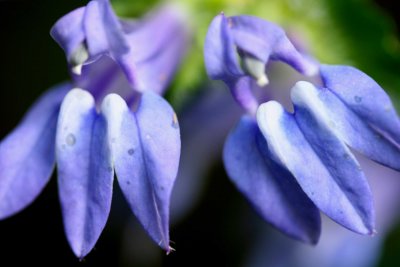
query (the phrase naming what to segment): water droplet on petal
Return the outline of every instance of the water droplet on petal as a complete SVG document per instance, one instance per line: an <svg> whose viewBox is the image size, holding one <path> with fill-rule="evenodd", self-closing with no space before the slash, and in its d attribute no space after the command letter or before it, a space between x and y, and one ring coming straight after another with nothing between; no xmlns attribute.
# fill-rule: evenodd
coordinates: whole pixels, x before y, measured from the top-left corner
<svg viewBox="0 0 400 267"><path fill-rule="evenodd" d="M112 172L113 170L114 169L110 166L107 168L108 172Z"/></svg>
<svg viewBox="0 0 400 267"><path fill-rule="evenodd" d="M354 101L357 103L361 103L362 101L362 97L358 96L354 96Z"/></svg>
<svg viewBox="0 0 400 267"><path fill-rule="evenodd" d="M343 155L346 160L350 160L350 155L346 153L346 154Z"/></svg>
<svg viewBox="0 0 400 267"><path fill-rule="evenodd" d="M67 145L72 146L76 143L76 139L74 135L72 134L68 134L66 138L66 143Z"/></svg>
<svg viewBox="0 0 400 267"><path fill-rule="evenodd" d="M179 124L178 119L176 113L173 114L172 123L172 127L176 129L180 128L179 127Z"/></svg>
<svg viewBox="0 0 400 267"><path fill-rule="evenodd" d="M133 155L135 151L132 147L131 149L128 150L128 153L129 155Z"/></svg>

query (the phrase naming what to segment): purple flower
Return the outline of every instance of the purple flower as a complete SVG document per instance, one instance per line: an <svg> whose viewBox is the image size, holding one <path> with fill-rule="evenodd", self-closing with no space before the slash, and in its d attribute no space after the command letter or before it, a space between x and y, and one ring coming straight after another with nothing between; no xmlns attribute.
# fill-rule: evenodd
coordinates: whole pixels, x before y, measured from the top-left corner
<svg viewBox="0 0 400 267"><path fill-rule="evenodd" d="M371 193L365 176L349 147L386 166L399 170L400 121L388 96L374 80L354 67L323 65L298 50L278 25L250 16L226 17L220 13L211 24L205 41L205 60L208 74L212 79L223 80L237 102L247 113L228 137L224 150L224 163L229 176L238 189L243 193L264 219L288 235L306 242L317 243L320 233L320 219L319 210L338 223L357 233L372 235L374 231L374 213ZM291 89L291 113L275 100L260 104L256 94L269 82L266 72L266 65L275 60L289 65L306 78L323 81L319 86L301 80Z"/></svg>
<svg viewBox="0 0 400 267"><path fill-rule="evenodd" d="M95 0L61 18L52 29L52 35L64 49L72 68L73 82L56 86L43 95L30 110L20 125L0 143L0 218L4 219L20 211L30 204L41 192L51 176L55 163L57 165L59 193L66 234L73 251L80 259L88 254L94 246L104 227L110 211L114 173L125 196L133 211L153 240L169 253L169 207L171 191L177 174L180 155L180 131L176 115L170 105L159 94L164 91L180 60L186 44L187 33L176 11L168 7L160 9L142 21L124 21L116 17L108 1ZM175 38L168 38L173 34Z"/></svg>

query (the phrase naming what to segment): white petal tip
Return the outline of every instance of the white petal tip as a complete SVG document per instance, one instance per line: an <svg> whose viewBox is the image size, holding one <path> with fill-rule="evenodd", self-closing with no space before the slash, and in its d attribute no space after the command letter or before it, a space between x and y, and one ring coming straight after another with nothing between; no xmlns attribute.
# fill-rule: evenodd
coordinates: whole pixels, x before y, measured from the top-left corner
<svg viewBox="0 0 400 267"><path fill-rule="evenodd" d="M260 105L257 111L257 120L262 120L266 117L268 117L281 116L281 115L284 110L281 104L280 104L276 101L269 101Z"/></svg>
<svg viewBox="0 0 400 267"><path fill-rule="evenodd" d="M314 85L308 82L304 81L300 81L296 83L291 90L291 98L293 102L293 103L298 104L307 101L303 101L310 97L307 97L314 92L315 92L315 88Z"/></svg>
<svg viewBox="0 0 400 267"><path fill-rule="evenodd" d="M113 109L121 111L126 110L128 110L127 104L126 103L122 97L117 94L108 94L103 100L101 105L101 109L102 113L107 114L111 114L113 111Z"/></svg>

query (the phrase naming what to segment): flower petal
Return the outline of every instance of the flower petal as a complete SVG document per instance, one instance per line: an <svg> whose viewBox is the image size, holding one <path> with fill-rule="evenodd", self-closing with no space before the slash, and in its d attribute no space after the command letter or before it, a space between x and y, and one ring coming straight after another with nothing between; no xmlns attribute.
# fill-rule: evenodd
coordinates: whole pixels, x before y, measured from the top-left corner
<svg viewBox="0 0 400 267"><path fill-rule="evenodd" d="M178 7L167 4L150 13L142 20L137 21L123 20L121 22L124 28L124 32L127 34L127 38L130 44L132 44L131 48L134 54L135 62L142 62L150 59L162 51L169 43L174 41L176 38L171 38L171 34L178 39L182 39L182 35L187 35L186 22L182 12Z"/></svg>
<svg viewBox="0 0 400 267"><path fill-rule="evenodd" d="M321 74L325 87L329 88L336 95L357 115L376 129L389 137L400 147L400 121L392 104L389 97L381 87L371 78L364 73L357 69L349 66L341 66L321 65Z"/></svg>
<svg viewBox="0 0 400 267"><path fill-rule="evenodd" d="M244 76L237 79L232 79L228 81L226 81L226 83L230 90L232 95L237 102L239 103L242 108L251 114L255 114L259 105L259 103L257 99L253 93L252 88L253 87L252 82L253 82L251 78L247 76Z"/></svg>
<svg viewBox="0 0 400 267"><path fill-rule="evenodd" d="M51 89L40 98L29 111L26 116L16 129L7 136L0 144L0 220L8 217L18 212L27 206L38 196L49 180L53 171L55 159L54 148L55 136L58 114L62 99L70 88L70 84L62 84Z"/></svg>
<svg viewBox="0 0 400 267"><path fill-rule="evenodd" d="M136 68L136 89L140 91L152 91L161 94L163 93L173 76L186 50L187 44L187 35L179 21L175 21L175 25L168 25L161 27L159 27L158 31L164 30L164 32L168 32L175 37L167 41L166 39L164 43L161 43L158 51L154 51L153 55L145 60L137 61ZM148 45L149 39L134 43L141 48ZM143 54L139 50L138 55ZM131 54L136 56L136 52ZM144 52L147 52L144 47Z"/></svg>
<svg viewBox="0 0 400 267"><path fill-rule="evenodd" d="M224 14L216 16L209 27L204 46L204 53L206 69L209 77L216 80L220 79L224 81L230 89L235 100L247 111L252 114L254 114L259 104L252 92L251 78L245 75L241 69L237 60L238 54L231 35L228 29L228 21Z"/></svg>
<svg viewBox="0 0 400 267"><path fill-rule="evenodd" d="M78 89L73 89L65 98L62 104L57 128L56 145L56 151L59 185L59 192L66 234L73 251L79 258L83 258L92 249L99 237L106 223L110 210L112 194L113 172L111 157L108 145L105 120L97 114L93 98L88 92Z"/></svg>
<svg viewBox="0 0 400 267"><path fill-rule="evenodd" d="M159 96L150 92L146 92L142 95L137 112L133 114L127 107L123 99L116 95L110 95L105 98L101 109L107 120L109 132L109 141L112 145L112 152L119 184L131 208L153 240L168 252L170 251L169 242L169 206L172 187L177 174L180 152L180 141L179 128L175 114L167 102Z"/></svg>
<svg viewBox="0 0 400 267"><path fill-rule="evenodd" d="M50 33L53 39L62 47L66 54L69 61L73 56L73 55L81 45L85 38L85 34L82 25L83 20L85 12L85 7L81 7L64 16L55 23L51 29Z"/></svg>
<svg viewBox="0 0 400 267"><path fill-rule="evenodd" d="M292 175L284 169L272 161L268 156L267 145L259 130L255 121L249 117L242 117L241 121L229 135L224 148L224 163L229 176L238 189L243 193L264 219L285 233L295 238L306 242L315 244L318 240L320 232L320 216L318 210L302 190Z"/></svg>
<svg viewBox="0 0 400 267"><path fill-rule="evenodd" d="M245 75L240 68L237 58L237 52L233 42L233 38L229 32L227 19L223 13L214 18L208 30L204 46L204 55L207 72L209 77L216 80L229 80L233 77Z"/></svg>
<svg viewBox="0 0 400 267"><path fill-rule="evenodd" d="M325 120L328 121L336 135L340 137L344 142L356 150L373 160L389 167L400 170L400 151L399 146L390 140L387 139L386 136L380 133L370 124L368 119L365 119L358 114L338 97L334 92L324 88L318 89L312 86L308 86L308 97L314 99L314 102L319 103L320 110L318 112L321 114L325 114ZM377 112L380 110L377 106ZM397 127L393 124L394 129Z"/></svg>
<svg viewBox="0 0 400 267"><path fill-rule="evenodd" d="M302 55L294 46L288 38L282 28L272 23L256 17L243 15L241 16L235 16L228 18L228 24L235 43L240 49L256 57L267 64L270 59L283 61L291 66L303 74L311 76L317 73L318 69L318 64L307 57Z"/></svg>
<svg viewBox="0 0 400 267"><path fill-rule="evenodd" d="M301 111L294 116L284 110L282 106L276 102L271 101L260 106L257 115L258 124L267 141L271 152L276 159L292 173L304 191L320 210L337 222L349 229L361 234L372 234L374 230L374 217L371 193L365 178L357 162L348 149L334 134L331 130ZM296 103L298 99L293 99Z"/></svg>
<svg viewBox="0 0 400 267"><path fill-rule="evenodd" d="M85 15L83 23L83 27L85 32L85 38L90 56L94 58L104 53L108 53L117 60L123 55L129 52L129 47L125 38L122 27L108 0L106 1L90 1L85 8Z"/></svg>

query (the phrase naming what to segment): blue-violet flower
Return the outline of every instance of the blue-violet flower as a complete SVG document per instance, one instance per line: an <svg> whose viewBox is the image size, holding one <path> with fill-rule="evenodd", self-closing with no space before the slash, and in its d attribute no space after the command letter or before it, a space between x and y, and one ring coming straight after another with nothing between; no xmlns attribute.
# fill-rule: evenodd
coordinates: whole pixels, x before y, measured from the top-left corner
<svg viewBox="0 0 400 267"><path fill-rule="evenodd" d="M357 233L372 235L375 231L372 195L364 174L349 147L386 166L400 171L400 121L388 96L374 80L361 71L349 66L324 65L298 50L279 26L253 16L238 16L230 17L220 14L211 22L205 42L205 61L208 74L212 79L223 80L240 106L249 114L244 115L236 127L229 135L225 143L223 159L229 177L266 221L290 236L309 243L317 243L321 228L320 210L341 225ZM287 64L304 76L322 80L321 85L300 81L291 89L292 112L287 111L281 104L273 100L260 104L255 91L269 82L266 73L267 63L279 61Z"/></svg>
<svg viewBox="0 0 400 267"><path fill-rule="evenodd" d="M94 246L106 223L111 205L114 170L120 186L133 211L152 239L169 253L169 207L171 191L177 174L180 155L180 133L177 118L171 106L159 95L164 91L180 61L186 47L187 31L178 11L170 7L163 7L151 14L145 20L135 21L121 20L115 14L108 0L93 0L84 7L79 8L61 18L51 30L51 34L64 50L71 68L73 81L56 86L43 95L33 106L19 126L0 143L0 219L6 218L24 209L39 195L51 176L55 163L57 164L59 193L66 235L73 252L80 258L88 254Z"/></svg>

